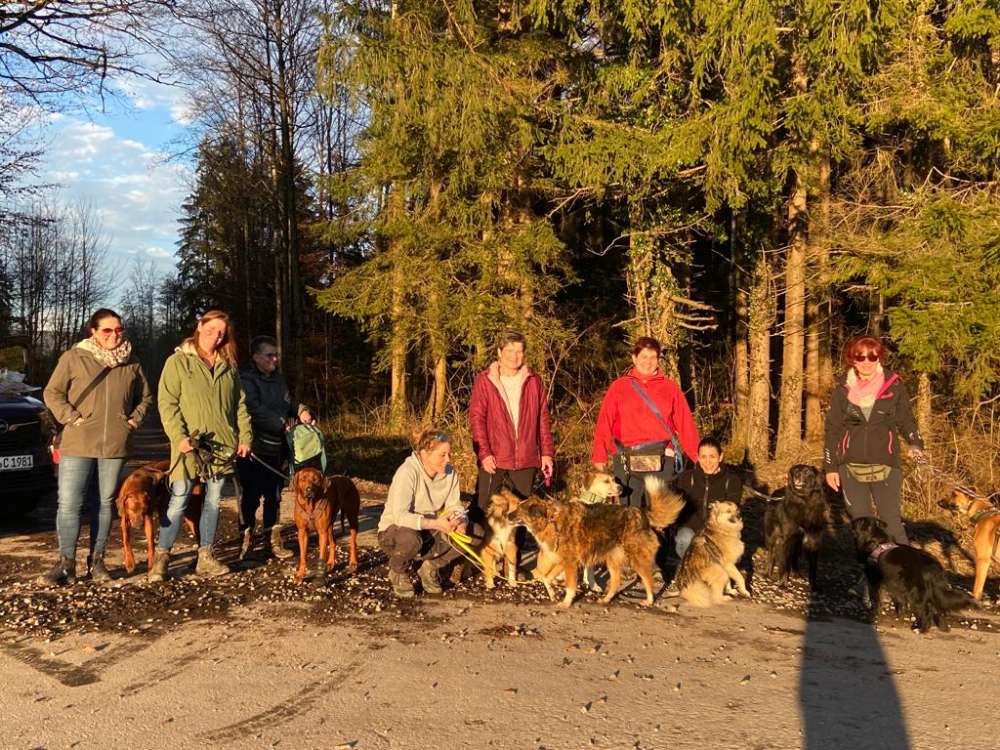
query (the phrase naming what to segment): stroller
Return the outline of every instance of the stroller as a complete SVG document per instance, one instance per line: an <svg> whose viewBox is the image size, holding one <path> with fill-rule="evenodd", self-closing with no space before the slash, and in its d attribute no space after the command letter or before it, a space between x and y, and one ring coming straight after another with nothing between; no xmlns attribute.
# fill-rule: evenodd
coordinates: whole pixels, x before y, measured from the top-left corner
<svg viewBox="0 0 1000 750"><path fill-rule="evenodd" d="M325 436L322 431L312 424L299 423L286 433L290 459L289 464L290 476L302 468L315 468L326 474L327 464L327 459L325 447Z"/></svg>

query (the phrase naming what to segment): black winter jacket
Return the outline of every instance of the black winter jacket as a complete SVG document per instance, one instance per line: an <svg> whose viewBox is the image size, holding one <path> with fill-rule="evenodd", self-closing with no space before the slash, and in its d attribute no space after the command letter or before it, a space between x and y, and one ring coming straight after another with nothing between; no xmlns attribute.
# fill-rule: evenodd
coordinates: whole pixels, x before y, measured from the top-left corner
<svg viewBox="0 0 1000 750"><path fill-rule="evenodd" d="M246 406L251 418L253 429L253 451L265 460L279 461L285 447L285 419L297 416L306 406L294 402L289 392L287 382L282 374L276 371L268 375L264 374L254 366L251 365L240 370L239 375L246 397Z"/></svg>
<svg viewBox="0 0 1000 750"><path fill-rule="evenodd" d="M742 501L742 481L740 475L726 464L722 464L718 473L707 476L698 464L677 476L674 482L675 488L685 496L687 504L680 517L678 523L682 526L690 528L697 532L703 528L707 517L707 510L710 503L718 501L729 501L740 505Z"/></svg>
<svg viewBox="0 0 1000 750"><path fill-rule="evenodd" d="M923 441L913 415L907 390L897 374L885 370L884 376L885 381L867 421L860 407L849 401L846 375L839 380L833 392L830 407L826 419L824 461L824 472L836 471L843 464L852 463L898 467L901 447L900 438L912 447L923 450Z"/></svg>

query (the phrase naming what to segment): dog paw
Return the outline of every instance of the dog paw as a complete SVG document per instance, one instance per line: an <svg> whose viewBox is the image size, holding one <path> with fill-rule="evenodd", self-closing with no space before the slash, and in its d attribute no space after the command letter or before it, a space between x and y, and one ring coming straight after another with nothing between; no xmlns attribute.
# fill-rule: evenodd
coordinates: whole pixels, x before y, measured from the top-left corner
<svg viewBox="0 0 1000 750"><path fill-rule="evenodd" d="M569 609L572 605L572 601L562 600L556 604L557 607L563 609Z"/></svg>

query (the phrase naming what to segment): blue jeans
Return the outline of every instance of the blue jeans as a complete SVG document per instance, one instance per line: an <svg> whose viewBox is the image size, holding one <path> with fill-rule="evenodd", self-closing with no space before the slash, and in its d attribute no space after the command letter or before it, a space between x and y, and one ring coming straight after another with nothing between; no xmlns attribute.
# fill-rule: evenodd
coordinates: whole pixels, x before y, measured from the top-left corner
<svg viewBox="0 0 1000 750"><path fill-rule="evenodd" d="M157 545L158 549L170 551L177 537L194 481L189 479L181 479L170 483L171 494L165 520L161 523ZM212 546L217 526L222 492L226 477L213 477L205 482L205 490L204 503L199 523L200 546Z"/></svg>
<svg viewBox="0 0 1000 750"><path fill-rule="evenodd" d="M693 529L686 527L680 527L675 534L675 548L677 556L682 560L695 534Z"/></svg>
<svg viewBox="0 0 1000 750"><path fill-rule="evenodd" d="M63 455L58 470L58 504L56 518L57 535L61 555L74 560L80 527L80 514L96 465L97 473L98 502L92 507L90 515L90 550L92 555L104 553L110 528L113 502L121 472L127 458L102 458L67 456Z"/></svg>

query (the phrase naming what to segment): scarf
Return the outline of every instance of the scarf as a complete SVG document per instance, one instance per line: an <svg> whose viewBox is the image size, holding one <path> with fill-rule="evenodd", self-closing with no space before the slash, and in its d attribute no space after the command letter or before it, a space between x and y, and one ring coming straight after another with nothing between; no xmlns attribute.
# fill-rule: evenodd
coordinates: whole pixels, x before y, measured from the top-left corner
<svg viewBox="0 0 1000 750"><path fill-rule="evenodd" d="M132 350L131 343L127 340L123 340L119 346L111 350L106 349L99 345L92 337L79 342L77 346L91 354L103 367L113 368L119 366L128 362L131 356Z"/></svg>
<svg viewBox="0 0 1000 750"><path fill-rule="evenodd" d="M847 373L846 382L848 390L848 400L861 408L868 408L872 407L885 382L884 372L881 363L877 363L873 377L866 381L861 380L857 375L855 368L851 367Z"/></svg>

